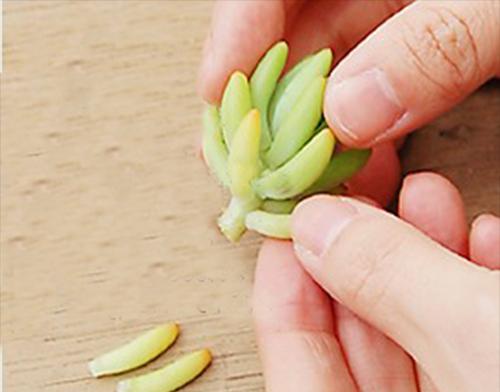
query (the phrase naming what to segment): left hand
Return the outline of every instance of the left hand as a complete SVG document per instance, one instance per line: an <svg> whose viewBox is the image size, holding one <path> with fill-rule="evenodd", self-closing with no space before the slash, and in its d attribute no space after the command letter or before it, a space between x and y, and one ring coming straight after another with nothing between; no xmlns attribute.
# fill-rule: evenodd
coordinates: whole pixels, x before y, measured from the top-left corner
<svg viewBox="0 0 500 392"><path fill-rule="evenodd" d="M278 40L285 39L290 45L289 65L293 65L302 57L321 48L330 47L334 50L336 64L330 76L325 97L324 112L330 127L345 145L351 147L374 146L374 152L366 167L348 185L352 193L367 195L384 206L389 203L397 189L400 178L400 169L396 151L397 140L448 110L490 78L500 75L498 23L500 19L500 2L496 0L442 1L385 0L365 1L246 0L216 2L211 32L206 42L200 74L200 92L205 101L218 102L228 77L235 70L240 70L249 75L262 55Z"/></svg>
<svg viewBox="0 0 500 392"><path fill-rule="evenodd" d="M437 246L420 235L416 235L418 244L411 244L410 228L382 212L367 206L366 210L374 219L361 215L362 231L351 227L326 257L321 270L307 263L307 258L299 252L299 262L290 242L266 240L261 250L256 271L253 303L257 337L268 392L295 392L406 391L436 392L477 390L479 384L484 391L498 390L498 271L490 271L500 268L500 220L490 215L483 215L476 219L469 234L462 200L457 190L449 181L435 174L423 173L406 177L400 195L399 216L454 252L468 258L471 263ZM335 202L321 196L305 201L303 209L317 209L315 232L326 231L318 224L327 224L319 204ZM356 316L354 311L380 329L376 329ZM459 281L453 277L457 267ZM330 295L343 302L332 301ZM376 240L376 246L366 245ZM487 268L477 268L473 263ZM361 242L367 246L359 248Z"/></svg>

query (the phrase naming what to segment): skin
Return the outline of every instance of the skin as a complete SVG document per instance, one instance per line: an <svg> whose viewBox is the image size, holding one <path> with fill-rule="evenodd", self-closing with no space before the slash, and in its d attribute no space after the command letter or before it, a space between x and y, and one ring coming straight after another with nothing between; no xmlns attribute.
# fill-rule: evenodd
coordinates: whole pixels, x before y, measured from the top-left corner
<svg viewBox="0 0 500 392"><path fill-rule="evenodd" d="M216 6L200 72L200 92L205 100L217 103L228 76L237 68L249 75L264 52L277 40L286 39L291 49L288 67L310 52L330 46L336 54L336 64L327 84L324 111L329 125L343 144L350 147L374 146L374 153L365 169L347 184L351 195L369 196L369 205L355 198L315 196L299 204L292 217L293 243L266 239L260 253L255 277L254 316L267 391L335 392L340 391L445 391L498 390L500 386L500 329L499 310L500 219L488 214L477 217L469 231L460 194L449 181L435 174L423 173L406 177L400 190L398 219L376 207L388 205L400 182L400 170L395 146L402 137L451 108L484 82L500 74L500 35L496 34L500 20L500 1L412 1L391 0L369 1L250 1L220 2Z"/></svg>
<svg viewBox="0 0 500 392"><path fill-rule="evenodd" d="M400 193L400 220L390 217L377 208L355 199L315 196L298 206L293 217L294 245L308 243L303 217L322 229L332 230L329 211L339 203L350 203L358 210L356 220L348 224L318 258L299 248L295 253L293 243L266 239L260 253L256 271L253 304L259 350L263 362L267 391L468 391L480 383L488 390L497 390L499 360L498 321L498 271L477 268L480 259L465 259L446 250L403 222L408 222L445 246L453 247L465 243L468 249L475 248L477 253L500 247L500 237L490 237L489 241L476 240L473 233L468 233L462 201L456 202L457 190L447 179L432 173L422 173L406 177ZM485 231L491 230L490 216L486 215L477 220ZM423 212L416 215L402 207L409 201L415 202L414 208ZM377 241L379 248L375 253L365 241ZM362 269L352 268L356 259L366 263ZM357 248L357 258L346 257L344 252L350 253ZM435 287L426 282L433 276L437 276ZM447 210L447 217L435 219L442 210ZM488 305L478 307L478 297ZM498 251L495 259L487 262L500 263ZM435 295L441 289L444 295Z"/></svg>

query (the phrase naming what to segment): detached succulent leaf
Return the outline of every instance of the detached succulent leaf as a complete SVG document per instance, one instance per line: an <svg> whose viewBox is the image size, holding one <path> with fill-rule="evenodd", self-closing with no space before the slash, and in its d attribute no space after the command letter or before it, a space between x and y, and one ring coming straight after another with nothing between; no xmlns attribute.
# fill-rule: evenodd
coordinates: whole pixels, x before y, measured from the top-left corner
<svg viewBox="0 0 500 392"><path fill-rule="evenodd" d="M261 127L262 131L261 142L261 149L266 150L269 146L271 142L271 136L268 121L268 107L277 83L286 62L288 54L288 45L284 42L279 42L269 50L259 63L250 80L250 88L253 105L261 112Z"/></svg>
<svg viewBox="0 0 500 392"><path fill-rule="evenodd" d="M223 95L221 105L220 111L224 140L226 145L230 150L233 137L241 122L246 115L252 108L252 103L249 85L247 78L242 72L236 71L231 76Z"/></svg>
<svg viewBox="0 0 500 392"><path fill-rule="evenodd" d="M332 132L328 129L325 129L312 138L310 142L290 160L278 169L266 173L261 177L254 181L254 189L261 198L266 199L266 198L280 200L292 198L302 193L316 181L320 177L330 160L333 150L335 142Z"/></svg>
<svg viewBox="0 0 500 392"><path fill-rule="evenodd" d="M322 113L323 98L326 84L326 79L321 76L315 78L298 99L293 109L284 121L276 134L271 146L266 155L266 163L273 169L280 166L294 156L312 136L318 123L321 119Z"/></svg>
<svg viewBox="0 0 500 392"><path fill-rule="evenodd" d="M275 104L274 111L270 120L271 128L276 132L280 127L283 122L289 115L294 108L296 103L307 87L316 77L321 76L325 77L329 72L332 62L333 56L330 49L323 49L312 57L293 78L286 87L284 91Z"/></svg>
<svg viewBox="0 0 500 392"><path fill-rule="evenodd" d="M225 145L223 139L218 110L213 106L207 106L203 115L203 140L202 144L204 160L211 171L217 178L222 185L228 187L230 183L227 168L228 153Z"/></svg>
<svg viewBox="0 0 500 392"><path fill-rule="evenodd" d="M204 371L211 362L212 356L209 350L204 349L186 355L175 361L156 371L137 377L122 381L118 383L117 392L172 392L192 381Z"/></svg>
<svg viewBox="0 0 500 392"><path fill-rule="evenodd" d="M94 377L99 377L109 375L122 373L142 366L149 362L166 350L174 343L179 333L179 326L173 322L153 329L146 332L134 340L125 345L98 357L89 363L89 370Z"/></svg>

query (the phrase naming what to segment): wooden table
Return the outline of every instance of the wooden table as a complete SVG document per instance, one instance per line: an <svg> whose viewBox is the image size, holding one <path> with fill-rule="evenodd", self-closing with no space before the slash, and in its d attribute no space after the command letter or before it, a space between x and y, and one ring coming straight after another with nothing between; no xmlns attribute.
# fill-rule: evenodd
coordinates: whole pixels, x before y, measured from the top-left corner
<svg viewBox="0 0 500 392"><path fill-rule="evenodd" d="M145 329L173 319L182 324L182 336L174 348L147 369L159 367L181 353L205 346L213 349L216 361L206 374L185 391L263 391L263 382L252 329L249 304L255 258L260 240L249 234L238 247L227 243L213 224L225 199L196 156L201 103L195 92L195 79L203 38L208 29L211 1L135 1L131 0L45 1L6 1L4 23L4 73L1 80L2 96L2 235L1 239L2 277L2 338L5 354L5 385L8 392L59 391L112 391L117 379L92 380L87 373L86 362L95 355L126 340ZM500 213L498 172L499 116L500 95L498 85L489 84L449 115L444 116L412 139L403 152L406 170L431 169L449 175L463 190L471 217L484 209Z"/></svg>

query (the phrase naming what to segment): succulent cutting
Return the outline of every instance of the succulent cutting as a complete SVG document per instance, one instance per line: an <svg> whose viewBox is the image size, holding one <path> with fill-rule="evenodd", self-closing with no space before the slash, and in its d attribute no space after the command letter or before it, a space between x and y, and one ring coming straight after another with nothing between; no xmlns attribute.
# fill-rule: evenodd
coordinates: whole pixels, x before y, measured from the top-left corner
<svg viewBox="0 0 500 392"><path fill-rule="evenodd" d="M175 323L168 323L147 331L128 343L102 355L89 362L89 370L94 378L125 373L143 366L154 360L161 354L166 351L175 343L180 331L179 325ZM210 364L212 360L212 355L209 349L202 349L187 354L159 369L139 376L120 381L117 386L117 392L172 392L191 382L201 374Z"/></svg>
<svg viewBox="0 0 500 392"><path fill-rule="evenodd" d="M168 364L158 370L133 378L119 382L117 388L117 392L172 392L177 390L192 381L197 377L208 367L212 360L212 356L209 350L203 349L185 355L173 362Z"/></svg>
<svg viewBox="0 0 500 392"><path fill-rule="evenodd" d="M284 42L278 42L264 56L249 79L242 72L236 71L231 75L224 91L220 107L208 106L203 114L203 155L208 166L223 187L229 189L231 196L229 204L218 220L219 228L230 241L237 241L247 228L268 236L279 238L290 238L290 214L301 199L316 193L339 193L343 191L343 184L365 165L370 155L370 150L347 150L338 148L332 131L327 127L322 111L327 76L330 71L333 57L330 49L325 49L306 57L281 77L288 55L288 45Z"/></svg>
<svg viewBox="0 0 500 392"><path fill-rule="evenodd" d="M99 377L109 375L124 373L142 366L154 359L169 348L175 341L179 334L179 326L175 323L170 323L155 328L142 334L142 335L130 342L114 350L100 356L89 363L89 370L94 377Z"/></svg>

